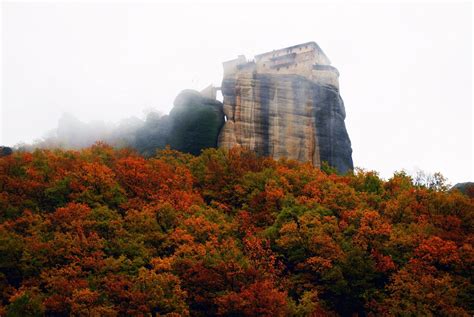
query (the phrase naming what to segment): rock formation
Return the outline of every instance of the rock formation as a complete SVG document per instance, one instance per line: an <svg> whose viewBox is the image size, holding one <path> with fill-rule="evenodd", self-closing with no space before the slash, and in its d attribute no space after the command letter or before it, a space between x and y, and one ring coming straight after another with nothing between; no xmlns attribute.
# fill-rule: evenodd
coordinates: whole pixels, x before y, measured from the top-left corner
<svg viewBox="0 0 474 317"><path fill-rule="evenodd" d="M243 56L224 63L224 78L222 84L222 92L224 99L224 112L227 120L219 136L219 146L225 148L243 146L255 151L259 154L276 158L285 157L302 161L309 161L318 167L325 161L342 173L353 168L351 143L344 124L345 114L344 104L339 94L338 71L330 65L330 61L315 42L310 42L262 54L256 56L254 61L247 61Z"/></svg>
<svg viewBox="0 0 474 317"><path fill-rule="evenodd" d="M2 157L7 156L12 154L13 152L12 148L5 146L0 146L0 157Z"/></svg>
<svg viewBox="0 0 474 317"><path fill-rule="evenodd" d="M465 182L463 183L458 183L454 185L451 189L452 190L458 190L462 193L466 195L471 198L474 198L474 182Z"/></svg>
<svg viewBox="0 0 474 317"><path fill-rule="evenodd" d="M201 149L217 147L218 135L224 123L223 107L222 103L214 99L202 96L199 92L192 90L184 90L175 98L174 105L169 115L161 116L152 113L147 119L143 127L136 132L135 140L131 145L143 154L147 156L154 155L157 149L163 149L167 144L173 149L196 155L200 154Z"/></svg>
<svg viewBox="0 0 474 317"><path fill-rule="evenodd" d="M192 90L183 90L176 98L174 102L174 106L169 115L172 125L169 141L171 147L178 150L196 155L199 155L202 149L208 148L217 147L218 135L224 123L224 116L222 103L216 100L202 96L199 92Z"/></svg>

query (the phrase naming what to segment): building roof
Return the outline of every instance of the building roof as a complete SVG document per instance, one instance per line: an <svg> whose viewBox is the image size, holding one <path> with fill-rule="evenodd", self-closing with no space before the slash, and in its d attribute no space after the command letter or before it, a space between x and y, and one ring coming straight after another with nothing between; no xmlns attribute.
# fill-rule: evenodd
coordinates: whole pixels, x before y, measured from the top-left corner
<svg viewBox="0 0 474 317"><path fill-rule="evenodd" d="M269 54L273 54L276 52L282 51L290 49L293 49L305 46L312 46L327 58L327 57L317 43L313 41L312 41L292 46L287 47L276 50L270 51L256 55L255 54L255 58L258 58Z"/></svg>

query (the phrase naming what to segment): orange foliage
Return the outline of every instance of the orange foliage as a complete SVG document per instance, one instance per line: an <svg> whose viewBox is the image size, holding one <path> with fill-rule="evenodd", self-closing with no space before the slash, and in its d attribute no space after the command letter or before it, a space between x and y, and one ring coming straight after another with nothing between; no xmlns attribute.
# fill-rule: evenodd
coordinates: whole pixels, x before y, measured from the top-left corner
<svg viewBox="0 0 474 317"><path fill-rule="evenodd" d="M208 149L196 157L167 149L150 158L144 158L128 149L117 150L102 143L80 151L38 150L32 153L18 152L0 159L0 315L25 316L37 313L41 315L138 316L150 315L163 316L387 316L424 315L469 316L474 314L472 298L472 272L474 268L474 201L472 196L448 190L444 184L428 187L416 184L405 173L397 173L388 180L381 179L376 172L360 170L344 176L334 174L329 168L317 169L308 163L262 158L242 148L229 150Z"/></svg>

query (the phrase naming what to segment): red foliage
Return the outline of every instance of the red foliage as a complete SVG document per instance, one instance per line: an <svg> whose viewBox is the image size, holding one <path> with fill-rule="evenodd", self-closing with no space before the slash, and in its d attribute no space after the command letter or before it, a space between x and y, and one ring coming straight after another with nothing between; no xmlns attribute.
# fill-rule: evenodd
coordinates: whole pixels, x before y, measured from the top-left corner
<svg viewBox="0 0 474 317"><path fill-rule="evenodd" d="M379 178L376 172L358 171L351 175L339 176L326 167L319 171L308 163L262 158L241 148L228 151L209 149L196 157L167 149L150 158L144 158L128 149L116 150L103 143L80 151L38 150L32 153L17 152L0 160L0 315L22 316L37 313L47 315L116 316L134 315L186 316L247 316L424 315L468 316L474 314L471 302L474 261L474 199L457 191L448 191L442 182L433 186L416 185L409 176L399 172L387 181Z"/></svg>
<svg viewBox="0 0 474 317"><path fill-rule="evenodd" d="M284 307L287 305L285 292L280 291L276 289L271 281L268 280L258 281L244 288L239 292L230 292L217 298L218 310L217 314L223 316L233 315L248 316L286 316L287 313Z"/></svg>

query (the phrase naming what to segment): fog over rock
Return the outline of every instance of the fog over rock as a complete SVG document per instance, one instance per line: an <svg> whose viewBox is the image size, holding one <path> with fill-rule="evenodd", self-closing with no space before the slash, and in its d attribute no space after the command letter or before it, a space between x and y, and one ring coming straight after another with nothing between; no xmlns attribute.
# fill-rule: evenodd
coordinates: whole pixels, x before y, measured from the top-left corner
<svg viewBox="0 0 474 317"><path fill-rule="evenodd" d="M172 127L169 139L169 143L171 147L178 150L196 155L200 154L201 149L217 147L218 137L220 131L224 123L224 116L222 103L216 100L202 96L199 92L192 90L185 90L179 94L175 100L173 109L171 111L169 116L172 123Z"/></svg>
<svg viewBox="0 0 474 317"><path fill-rule="evenodd" d="M99 141L105 142L118 147L132 147L145 156L153 156L158 149L163 149L167 146L180 151L198 155L202 149L216 147L219 133L224 123L224 117L222 103L216 100L202 96L199 92L192 90L185 90L177 96L169 116L150 111L144 120L134 117L121 120L118 124L106 123L102 121L96 121L85 123L70 114L63 114L59 120L57 128L49 132L48 136L31 145L20 145L20 149L29 150L41 147L75 149L87 147Z"/></svg>
<svg viewBox="0 0 474 317"><path fill-rule="evenodd" d="M184 90L175 98L174 105L169 115L159 117L154 114L149 115L143 126L137 130L135 140L131 145L136 148L142 153L148 155L152 155L157 149L161 149L168 145L173 149L192 154L198 155L203 149L217 147L217 141L219 133L224 122L224 116L222 108L222 103L216 100L202 96L199 92L192 90Z"/></svg>
<svg viewBox="0 0 474 317"><path fill-rule="evenodd" d="M151 111L144 120L133 117L114 125L101 122L84 123L69 114L62 115L56 130L48 137L32 147L49 147L80 148L92 145L95 141L103 141L112 145L133 147L145 156L153 156L157 150L169 146L173 149L197 155L204 149L218 147L226 148L243 147L254 151L259 155L310 162L318 168L325 162L344 173L353 169L351 144L344 122L346 115L344 103L339 92L339 72L330 63L329 59L315 42L309 42L257 55L252 61L241 55L236 59L224 62L224 76L221 88L209 86L202 91L184 90L175 98L174 105L168 116ZM223 103L215 99L217 89L222 91Z"/></svg>

